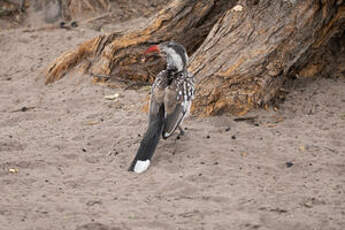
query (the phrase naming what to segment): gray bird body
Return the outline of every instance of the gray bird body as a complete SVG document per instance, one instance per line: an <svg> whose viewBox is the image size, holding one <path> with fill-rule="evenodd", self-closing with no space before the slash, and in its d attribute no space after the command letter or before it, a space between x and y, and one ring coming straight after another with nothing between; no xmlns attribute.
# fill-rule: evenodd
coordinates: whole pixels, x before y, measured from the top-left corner
<svg viewBox="0 0 345 230"><path fill-rule="evenodd" d="M151 94L149 118L158 112L160 107L164 105L164 125L162 135L164 139L168 138L176 129L182 122L184 118L188 115L192 103L192 99L194 94L194 80L192 76L186 71L176 73L168 70L163 70L157 77L152 87L152 94Z"/></svg>
<svg viewBox="0 0 345 230"><path fill-rule="evenodd" d="M130 166L129 170L139 173L146 171L150 164L150 162L156 147L158 144L160 135L165 139L171 136L178 127L181 130L180 126L185 118L189 113L194 93L194 78L187 70L188 58L187 54L183 46L175 42L166 42L157 46L149 47L149 52L158 50L167 61L166 69L161 71L157 76L152 86L149 113L149 126L145 134L135 158Z"/></svg>

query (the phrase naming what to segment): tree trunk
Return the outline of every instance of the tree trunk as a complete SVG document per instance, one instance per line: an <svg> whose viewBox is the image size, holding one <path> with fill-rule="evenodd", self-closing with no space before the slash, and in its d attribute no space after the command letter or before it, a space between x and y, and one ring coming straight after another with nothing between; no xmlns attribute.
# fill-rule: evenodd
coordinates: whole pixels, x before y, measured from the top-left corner
<svg viewBox="0 0 345 230"><path fill-rule="evenodd" d="M228 10L213 28L209 35L195 54L189 69L198 77L199 83L197 88L198 92L194 107L198 114L212 115L226 111L243 114L253 107L267 104L279 91L284 81L291 74L295 74L296 70L300 69L309 62L311 57L316 53L321 51L320 47L326 44L331 37L339 30L344 21L345 10L342 1L316 1L312 0L296 1L277 1L263 0L259 1L239 1L239 7Z"/></svg>
<svg viewBox="0 0 345 230"><path fill-rule="evenodd" d="M289 75L301 73L305 70L315 54L323 51L329 39L344 28L340 27L344 21L345 10L343 1L329 0L320 1L310 0L299 1L293 0L281 0L277 1L263 0L232 1L222 0L203 0L199 1L191 0L174 0L162 10L141 25L127 27L128 32L120 33L116 32L106 35L99 36L82 44L74 50L68 51L53 62L48 69L46 75L46 83L50 83L61 78L73 67L83 62L87 64L83 65L96 80L105 79L113 82L122 79L126 81L152 81L154 76L163 67L154 59L145 64L141 62L143 50L152 44L168 40L175 40L185 45L189 54L193 54L189 68L198 81L196 98L194 103L193 110L196 114L209 116L225 112L241 114L252 108L269 103L278 93L283 83Z"/></svg>
<svg viewBox="0 0 345 230"><path fill-rule="evenodd" d="M219 0L216 2L212 0L204 0L198 1L190 0L184 1L178 0L174 0L162 10L152 17L148 19L143 23L138 25L130 25L121 32L116 32L106 35L102 35L85 42L75 49L67 52L53 62L48 69L47 74L46 83L50 83L59 79L72 68L87 58L92 61L88 65L88 71L96 78L102 79L103 77L110 78L110 80L121 78L131 80L152 81L152 77L162 67L155 62L149 62L145 65L141 62L143 51L148 45L168 40L175 40L180 42L186 46L189 53L193 52L203 41L221 13L230 7L231 3L236 1Z"/></svg>

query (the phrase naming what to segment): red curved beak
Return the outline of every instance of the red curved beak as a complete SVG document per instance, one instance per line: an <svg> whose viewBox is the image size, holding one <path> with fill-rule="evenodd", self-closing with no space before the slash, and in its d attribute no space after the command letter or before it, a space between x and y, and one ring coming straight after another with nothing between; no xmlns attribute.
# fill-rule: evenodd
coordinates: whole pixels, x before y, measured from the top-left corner
<svg viewBox="0 0 345 230"><path fill-rule="evenodd" d="M144 52L144 55L148 55L146 54L154 52L160 53L160 50L158 45L154 45L150 47Z"/></svg>

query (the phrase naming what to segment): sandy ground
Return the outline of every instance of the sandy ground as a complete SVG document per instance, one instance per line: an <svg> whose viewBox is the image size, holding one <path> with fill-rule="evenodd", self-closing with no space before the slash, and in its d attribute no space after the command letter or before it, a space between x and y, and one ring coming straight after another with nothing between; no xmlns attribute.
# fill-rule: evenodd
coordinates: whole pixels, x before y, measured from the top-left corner
<svg viewBox="0 0 345 230"><path fill-rule="evenodd" d="M96 36L96 32L78 28L70 31L59 30L25 33L20 30L0 34L0 229L28 229L33 230L60 229L97 230L104 229L231 229L318 230L345 229L345 89L345 78L332 79L296 80L292 83L287 99L276 112L263 110L247 115L255 118L245 121L236 121L230 115L201 119L191 117L185 121L186 135L178 140L174 136L166 141L161 141L154 157L150 171L140 176L126 171L134 155L146 126L146 115L141 109L148 91L144 89L136 91L132 90L113 89L93 84L87 76L82 77L72 74L51 86L44 86L41 73L44 67L61 53L90 37ZM119 92L120 98L114 101L105 100L103 96Z"/></svg>

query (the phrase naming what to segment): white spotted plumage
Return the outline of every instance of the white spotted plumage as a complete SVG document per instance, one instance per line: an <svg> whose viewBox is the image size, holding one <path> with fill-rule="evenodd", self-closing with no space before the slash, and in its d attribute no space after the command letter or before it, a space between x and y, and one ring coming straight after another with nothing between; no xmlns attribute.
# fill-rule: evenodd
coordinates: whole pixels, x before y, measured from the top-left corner
<svg viewBox="0 0 345 230"><path fill-rule="evenodd" d="M157 76L152 86L149 113L149 126L143 137L136 155L130 166L129 170L137 173L141 173L147 170L150 166L151 160L161 135L165 139L171 136L178 127L183 133L181 126L182 122L189 113L194 95L194 80L192 75L187 71L188 61L188 56L186 50L182 45L172 41L149 47L144 53L157 52L166 58L167 64L166 69L160 72Z"/></svg>

